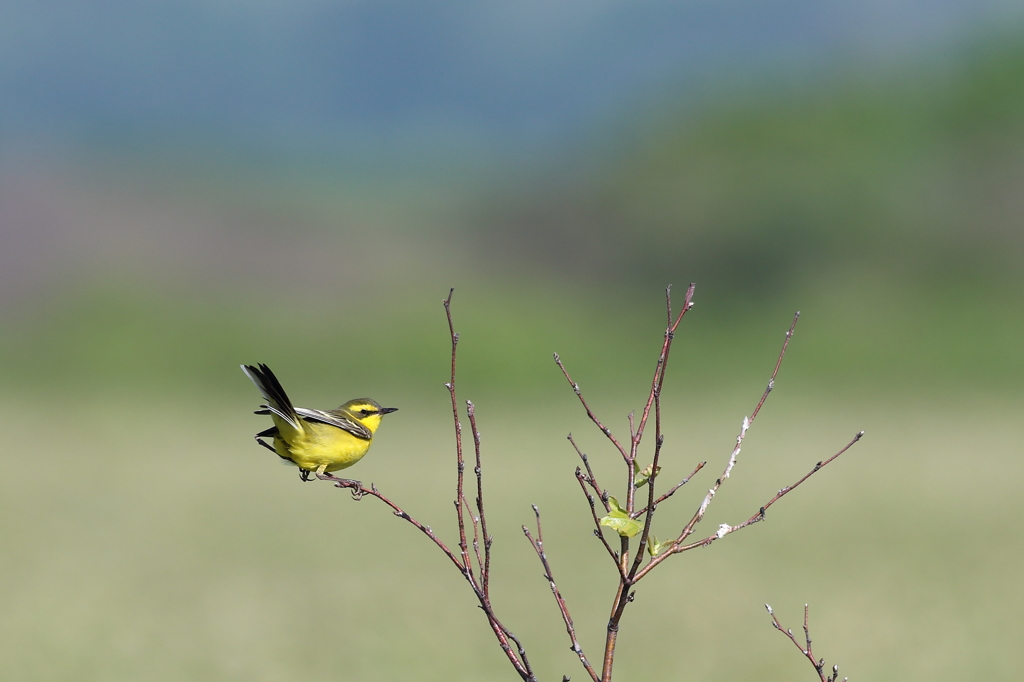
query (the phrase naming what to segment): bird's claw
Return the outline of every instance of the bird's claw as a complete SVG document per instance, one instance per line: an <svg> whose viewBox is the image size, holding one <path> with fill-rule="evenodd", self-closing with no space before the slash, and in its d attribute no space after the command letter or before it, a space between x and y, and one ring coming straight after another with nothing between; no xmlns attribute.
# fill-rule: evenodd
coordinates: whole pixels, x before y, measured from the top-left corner
<svg viewBox="0 0 1024 682"><path fill-rule="evenodd" d="M316 473L318 479L332 482L336 487L343 488L349 488L354 500L360 500L367 492L363 489L361 481L349 479L340 478L328 473Z"/></svg>

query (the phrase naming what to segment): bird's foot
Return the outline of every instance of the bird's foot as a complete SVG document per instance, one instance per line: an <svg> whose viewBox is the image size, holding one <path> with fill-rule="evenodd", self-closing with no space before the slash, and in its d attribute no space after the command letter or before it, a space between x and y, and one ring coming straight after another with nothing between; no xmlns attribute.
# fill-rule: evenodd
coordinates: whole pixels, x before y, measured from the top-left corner
<svg viewBox="0 0 1024 682"><path fill-rule="evenodd" d="M353 499L360 500L367 492L363 489L361 481L337 477L329 473L323 473L317 472L316 475L320 480L329 481L339 488L350 488Z"/></svg>

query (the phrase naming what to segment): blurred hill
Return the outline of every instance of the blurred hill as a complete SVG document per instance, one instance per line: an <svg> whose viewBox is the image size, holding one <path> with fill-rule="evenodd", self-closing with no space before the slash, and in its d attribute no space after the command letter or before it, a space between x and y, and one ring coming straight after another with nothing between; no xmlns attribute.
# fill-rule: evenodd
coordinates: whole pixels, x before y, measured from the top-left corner
<svg viewBox="0 0 1024 682"><path fill-rule="evenodd" d="M816 83L790 87L777 82L692 114L684 109L666 113L655 123L625 131L627 142L605 158L590 159L497 197L478 221L499 227L474 232L479 248L498 262L530 261L540 269L605 289L647 290L683 275L700 283L698 299L712 307L704 313L735 334L740 320L764 326L794 307L810 308L828 331L825 346L850 363L845 370L913 382L1012 386L1024 368L1015 349L1024 329L1024 162L1024 43L1017 39L975 44L972 49L882 75L839 71ZM814 373L834 376L838 367L819 356Z"/></svg>
<svg viewBox="0 0 1024 682"><path fill-rule="evenodd" d="M780 82L698 112L666 112L655 125L626 131L624 149L502 197L481 223L498 222L499 229L478 230L481 246L498 254L513 253L578 277L654 286L685 273L716 290L758 298L851 272L904 285L999 288L1019 284L1024 271L1024 162L1024 45L1017 41L977 47L956 59L875 76L840 71L813 83L788 87Z"/></svg>

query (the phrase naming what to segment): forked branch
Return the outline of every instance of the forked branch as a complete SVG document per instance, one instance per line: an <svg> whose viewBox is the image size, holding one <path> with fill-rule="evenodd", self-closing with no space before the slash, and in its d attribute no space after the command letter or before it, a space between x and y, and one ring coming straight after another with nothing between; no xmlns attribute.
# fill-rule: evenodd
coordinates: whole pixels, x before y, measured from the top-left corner
<svg viewBox="0 0 1024 682"><path fill-rule="evenodd" d="M833 665L830 675L826 676L824 658L816 660L812 648L812 641L809 634L809 626L808 622L809 614L808 605L805 603L803 628L805 635L805 646L801 646L791 629L784 628L778 619L770 605L764 604L773 621L773 625L778 631L783 633L801 652L810 662L819 676L821 682L838 682L838 664ZM844 677L842 682L846 682L848 678Z"/></svg>

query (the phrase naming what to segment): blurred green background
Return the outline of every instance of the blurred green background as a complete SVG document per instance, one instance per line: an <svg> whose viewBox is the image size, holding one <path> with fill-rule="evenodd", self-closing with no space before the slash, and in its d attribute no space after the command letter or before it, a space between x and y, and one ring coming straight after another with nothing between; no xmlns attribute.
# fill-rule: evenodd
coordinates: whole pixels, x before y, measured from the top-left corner
<svg viewBox="0 0 1024 682"><path fill-rule="evenodd" d="M495 553L494 599L502 620L521 637L542 680L583 676L521 525L541 506L547 551L589 657L598 660L615 581L572 475L577 460L564 435L572 431L614 493L620 466L550 359L557 350L599 415L623 438L628 412L642 409L664 327L664 287L672 283L677 307L689 281L697 282L696 304L676 340L664 401L666 486L706 459L706 471L661 509L655 535L678 533L724 465L742 418L757 404L795 309L803 314L778 380L705 524L737 523L863 429L865 440L772 509L766 522L668 562L642 583L623 623L616 669L621 679L815 679L805 659L769 625L765 601L796 631L808 602L816 653L852 679L994 679L1022 667L1020 498L1024 301L1024 34L1015 8L987 2L985 12L924 0L880 8L769 2L731 9L565 5L560 14L528 2L515 16L475 4L351 3L240 8L206 2L135 11L70 2L52 22L17 2L4 10L7 44L0 85L0 416L6 436L0 466L0 667L6 680L514 680L458 572L416 532L370 498L357 503L322 483L305 484L250 439L267 421L249 414L260 401L237 365L267 362L299 405L327 408L363 394L398 408L352 475L377 486L453 544L454 448L447 391L448 339L442 301L450 286L460 345L459 397L477 403Z"/></svg>

